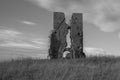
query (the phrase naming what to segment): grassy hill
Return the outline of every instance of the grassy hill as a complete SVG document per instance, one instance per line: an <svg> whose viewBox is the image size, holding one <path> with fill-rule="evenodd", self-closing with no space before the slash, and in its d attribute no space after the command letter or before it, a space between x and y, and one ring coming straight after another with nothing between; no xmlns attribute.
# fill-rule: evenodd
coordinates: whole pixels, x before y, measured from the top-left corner
<svg viewBox="0 0 120 80"><path fill-rule="evenodd" d="M120 58L108 57L92 57L84 59L79 59L73 60L75 59L69 60L65 59L57 60L49 60L31 59L24 59L14 60L3 62L0 63L0 80L120 80Z"/></svg>

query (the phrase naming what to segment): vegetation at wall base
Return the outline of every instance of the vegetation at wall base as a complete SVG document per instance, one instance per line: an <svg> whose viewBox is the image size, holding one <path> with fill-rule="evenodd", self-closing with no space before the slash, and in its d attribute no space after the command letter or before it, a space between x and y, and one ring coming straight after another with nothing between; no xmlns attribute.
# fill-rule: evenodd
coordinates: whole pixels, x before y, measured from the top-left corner
<svg viewBox="0 0 120 80"><path fill-rule="evenodd" d="M55 60L57 59L52 60L42 59L33 59L29 58L23 59L14 60L2 62L0 64L0 80L120 80L120 58L112 57L88 57L90 58L82 59L63 59Z"/></svg>

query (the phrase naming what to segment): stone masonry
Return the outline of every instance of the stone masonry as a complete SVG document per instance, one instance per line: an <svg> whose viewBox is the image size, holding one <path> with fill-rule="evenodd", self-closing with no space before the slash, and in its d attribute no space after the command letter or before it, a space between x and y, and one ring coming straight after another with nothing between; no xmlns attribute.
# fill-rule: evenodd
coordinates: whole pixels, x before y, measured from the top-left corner
<svg viewBox="0 0 120 80"><path fill-rule="evenodd" d="M54 17L53 15L54 21L53 20L54 27L52 28L54 28L50 36L50 44L49 53L50 59L61 59L63 55L64 51L68 51L70 52L69 55L71 54L71 58L85 58L85 55L83 51L83 20L82 13L73 13L72 17L70 21L72 21L69 23L71 23L70 25L66 24L65 17L64 13L60 12L54 12ZM71 46L70 48L66 48L67 46L66 35L67 37L68 31L70 28L70 36L71 42Z"/></svg>

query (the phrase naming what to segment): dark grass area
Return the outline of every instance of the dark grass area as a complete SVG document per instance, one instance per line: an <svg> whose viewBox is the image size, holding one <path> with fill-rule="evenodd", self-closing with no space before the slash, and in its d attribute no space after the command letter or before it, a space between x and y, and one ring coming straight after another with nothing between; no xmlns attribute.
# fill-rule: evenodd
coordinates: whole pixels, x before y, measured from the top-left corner
<svg viewBox="0 0 120 80"><path fill-rule="evenodd" d="M82 59L70 59L72 60L66 59L52 60L30 59L30 58L14 60L2 62L0 64L0 80L120 80L120 58L110 57L88 57L90 58Z"/></svg>

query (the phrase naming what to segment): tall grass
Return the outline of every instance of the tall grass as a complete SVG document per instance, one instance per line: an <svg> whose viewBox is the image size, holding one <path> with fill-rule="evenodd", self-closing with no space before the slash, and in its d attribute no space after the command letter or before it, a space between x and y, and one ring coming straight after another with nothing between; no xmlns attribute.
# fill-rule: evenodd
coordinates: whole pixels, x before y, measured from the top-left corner
<svg viewBox="0 0 120 80"><path fill-rule="evenodd" d="M91 58L81 59L70 59L72 60L67 59L51 60L30 59L31 58L26 59L22 59L14 60L3 62L0 63L0 80L120 80L120 58L110 57L89 57Z"/></svg>

